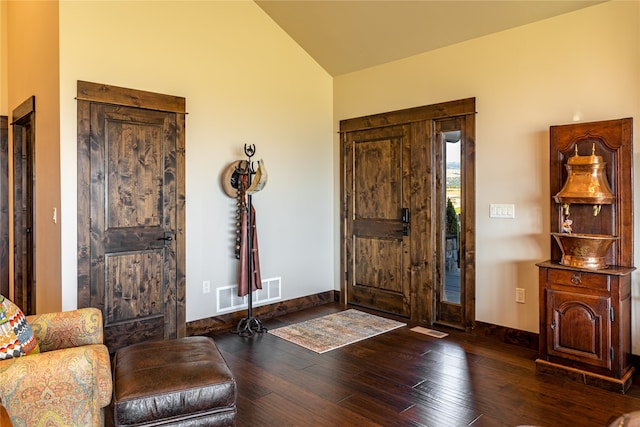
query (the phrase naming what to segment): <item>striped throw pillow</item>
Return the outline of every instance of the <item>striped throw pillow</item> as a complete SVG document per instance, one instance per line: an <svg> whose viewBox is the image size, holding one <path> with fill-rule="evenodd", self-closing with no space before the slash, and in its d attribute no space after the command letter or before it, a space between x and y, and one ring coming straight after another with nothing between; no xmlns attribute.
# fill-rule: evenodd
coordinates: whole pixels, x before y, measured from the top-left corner
<svg viewBox="0 0 640 427"><path fill-rule="evenodd" d="M0 294L0 360L12 358L27 355L31 353L39 353L39 346L37 341L30 326L27 322L24 313L12 302Z"/></svg>

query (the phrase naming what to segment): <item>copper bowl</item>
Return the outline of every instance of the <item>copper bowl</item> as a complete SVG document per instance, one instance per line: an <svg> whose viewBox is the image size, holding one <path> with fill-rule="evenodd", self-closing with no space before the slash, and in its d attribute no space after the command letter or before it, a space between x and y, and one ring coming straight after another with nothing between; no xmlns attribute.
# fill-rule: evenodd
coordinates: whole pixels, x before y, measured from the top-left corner
<svg viewBox="0 0 640 427"><path fill-rule="evenodd" d="M620 238L616 236L593 234L565 233L551 233L559 245L562 252L562 257L560 264L572 267L591 269L604 269L608 267L604 260L611 245Z"/></svg>

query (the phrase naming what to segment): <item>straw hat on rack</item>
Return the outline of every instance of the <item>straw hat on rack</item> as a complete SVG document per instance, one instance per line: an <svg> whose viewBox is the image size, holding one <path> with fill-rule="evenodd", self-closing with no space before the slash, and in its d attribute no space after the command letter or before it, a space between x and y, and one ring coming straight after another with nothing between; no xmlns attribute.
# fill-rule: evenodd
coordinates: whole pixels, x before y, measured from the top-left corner
<svg viewBox="0 0 640 427"><path fill-rule="evenodd" d="M266 184L268 179L268 175L266 170L264 166L264 162L261 158L258 162L258 166L255 175L252 180L251 184L247 190L247 194L253 194L263 189Z"/></svg>
<svg viewBox="0 0 640 427"><path fill-rule="evenodd" d="M238 194L238 185L240 180L243 179L243 171L247 171L248 161L244 160L237 160L230 163L223 172L222 177L222 188L226 195L232 198L236 198ZM254 176L253 175L251 184L247 190L246 193L251 195L263 189L267 183L268 177L263 161L261 158L258 162L258 166Z"/></svg>

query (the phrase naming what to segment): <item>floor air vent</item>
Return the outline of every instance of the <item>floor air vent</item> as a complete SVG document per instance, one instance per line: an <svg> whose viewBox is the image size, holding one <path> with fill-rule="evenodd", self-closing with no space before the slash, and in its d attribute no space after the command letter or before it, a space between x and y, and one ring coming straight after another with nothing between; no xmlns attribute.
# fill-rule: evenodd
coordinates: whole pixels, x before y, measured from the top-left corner
<svg viewBox="0 0 640 427"><path fill-rule="evenodd" d="M247 296L241 297L238 296L238 284L229 286L217 288L217 313L223 312L236 311L240 309L247 308L248 304L247 300ZM262 280L262 289L259 289L253 293L252 306L262 305L265 303L281 299L281 277Z"/></svg>

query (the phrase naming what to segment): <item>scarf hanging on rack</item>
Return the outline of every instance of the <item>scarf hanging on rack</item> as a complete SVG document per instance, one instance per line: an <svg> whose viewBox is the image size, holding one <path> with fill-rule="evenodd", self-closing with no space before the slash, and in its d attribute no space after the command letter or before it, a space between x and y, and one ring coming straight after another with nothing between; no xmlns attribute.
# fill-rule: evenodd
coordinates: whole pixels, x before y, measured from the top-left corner
<svg viewBox="0 0 640 427"><path fill-rule="evenodd" d="M240 245L239 276L238 296L243 297L249 293L249 281L252 285L252 292L258 289L262 289L259 262L257 233L255 208L251 205L251 225L248 224L247 209L244 209L241 215ZM250 226L252 233L251 257L249 257L248 232ZM251 277L249 274L249 261L251 258Z"/></svg>

